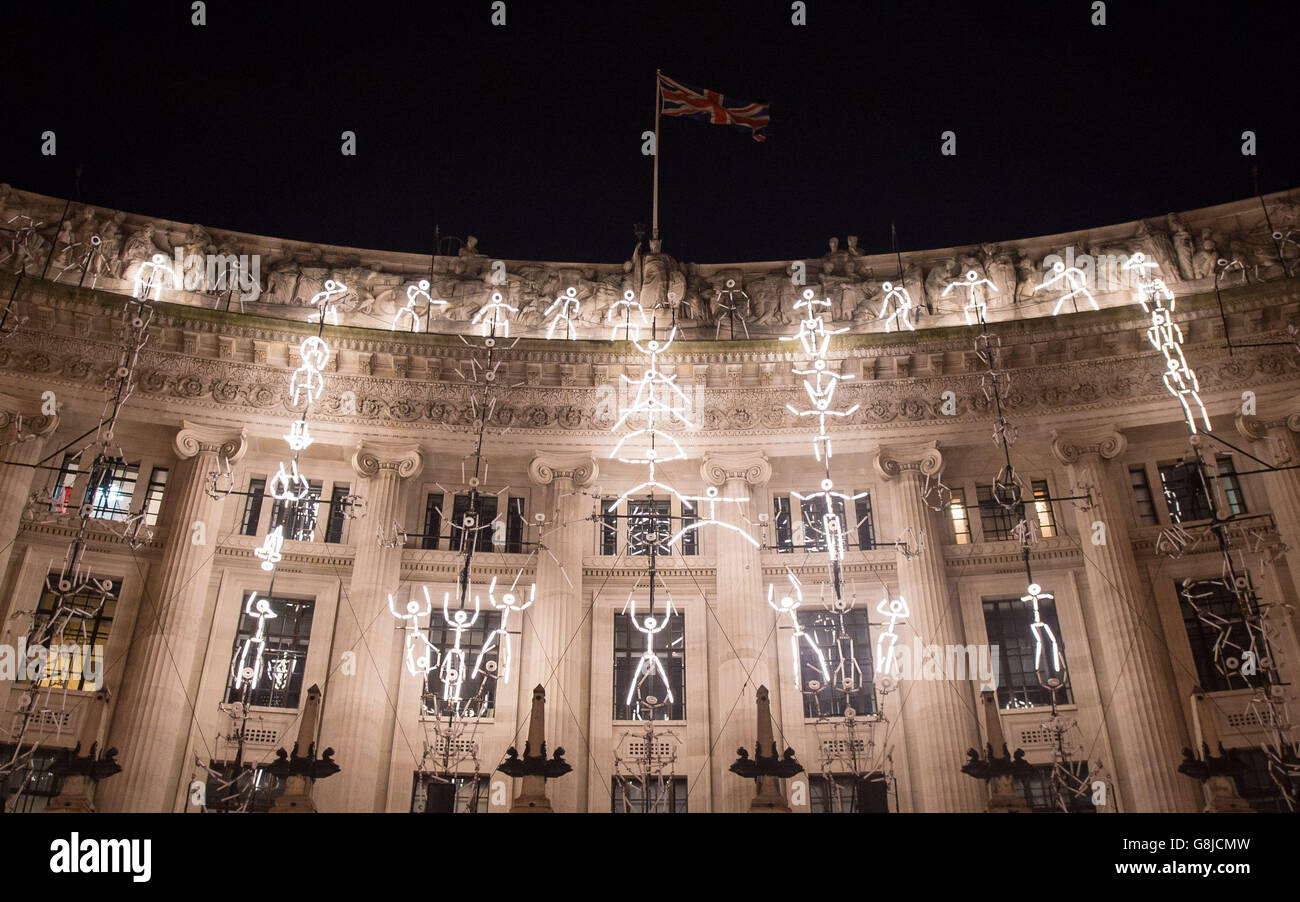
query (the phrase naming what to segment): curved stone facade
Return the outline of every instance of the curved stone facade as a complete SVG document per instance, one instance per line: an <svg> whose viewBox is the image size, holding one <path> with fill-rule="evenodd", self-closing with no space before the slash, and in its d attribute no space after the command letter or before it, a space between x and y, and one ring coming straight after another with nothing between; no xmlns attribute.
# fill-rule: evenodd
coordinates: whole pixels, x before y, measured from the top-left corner
<svg viewBox="0 0 1300 902"><path fill-rule="evenodd" d="M836 246L817 258L753 264L686 264L642 250L624 265L496 261L472 248L433 258L271 240L91 208L65 208L64 201L0 189L0 293L11 299L0 322L0 393L4 414L0 564L7 606L1 643L16 645L42 617L46 580L80 536L81 571L115 583L111 617L85 617L104 656L103 678L67 689L6 680L0 694L24 744L70 749L84 733L118 749L123 770L93 788L100 810L195 810L196 786L235 760L267 767L297 738L308 685L322 688L318 738L343 769L314 786L319 809L406 811L424 803L428 773L461 774L456 804L503 812L521 789L495 768L526 737L533 686L546 688L546 745L564 748L573 771L546 784L554 809L606 811L622 803L632 763L658 754L671 804L697 812L747 809L754 785L729 771L737 744L752 744L755 687L769 686L777 743L794 748L807 772L781 784L794 811L824 808L836 775L885 772L891 811L981 810L990 804L984 782L961 773L965 751L989 741L989 715L973 679L878 681L857 719L810 713L795 623L769 604L768 588L799 579L807 612L825 595L832 554L804 535L798 506L822 478L802 375L807 350L796 339L803 290L829 301L827 362L838 368L833 473L852 501L840 571L873 653L893 623L876 605L901 594L910 602L898 645L982 649L994 643L1025 591L1025 558L987 494L1005 460L993 429L1001 416L1017 431L1011 458L1033 492L1036 536L1026 560L1050 593L1070 687L1059 700L1073 764L1088 763L1089 800L1103 811L1192 810L1206 805L1196 780L1178 773L1181 749L1214 734L1227 748L1259 746L1251 689L1208 687L1202 621L1188 613L1178 585L1218 574L1223 558L1207 540L1169 549L1178 494L1159 491L1189 449L1187 425L1124 265L1137 252L1156 262L1177 301L1175 320L1214 432L1200 439L1245 475L1228 477L1232 547L1270 613L1271 664L1292 684L1300 650L1288 606L1300 602L1300 483L1285 465L1296 460L1300 389L1298 191L1135 223L980 247L874 257ZM647 556L628 553L639 493L605 518L606 506L645 480L643 461L611 458L648 367L645 325L632 342L608 337L640 313L617 303L629 290L635 302L663 294L656 330L679 329L653 366L681 392L680 456L659 465L659 479L702 503L696 516L717 520L655 563L680 616L678 705L647 740L644 721L619 717L625 659L638 653L621 614L644 585ZM447 546L471 484L505 522L521 505L520 524L476 539L472 583L536 586L534 603L507 622L512 679L497 685L490 713L447 728L424 714L422 679L407 668L403 600L456 591L466 556ZM272 591L257 553L278 506L256 494L283 464L285 437L299 413L289 392L305 338L320 333L332 350L299 464L324 503L311 540L285 540ZM293 634L292 694L240 712L230 685L250 593L269 593L310 611L310 628ZM1024 686L1001 707L996 730L1038 770L1020 790L1037 806L1051 782L1050 706ZM131 381L110 442L122 452L115 483L87 490L88 461L68 463L110 413L122 366ZM211 256L259 255L257 283L238 290L185 283ZM491 351L492 403L484 407L482 310L495 291L514 311ZM1055 256L1089 278L1078 312L1048 285ZM312 299L333 279L347 287L323 326L310 321ZM912 329L890 319L887 282L910 288ZM975 273L987 328L972 324L965 273ZM997 343L998 393L989 393L989 344ZM165 256L166 278L147 281L154 253ZM149 334L138 354L122 353L137 328ZM669 492L667 517L691 516Z"/></svg>

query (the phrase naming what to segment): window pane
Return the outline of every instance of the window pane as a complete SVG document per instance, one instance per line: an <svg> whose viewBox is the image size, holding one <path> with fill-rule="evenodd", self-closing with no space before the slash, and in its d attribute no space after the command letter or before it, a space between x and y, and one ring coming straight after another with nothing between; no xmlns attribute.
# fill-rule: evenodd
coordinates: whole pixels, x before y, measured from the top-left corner
<svg viewBox="0 0 1300 902"><path fill-rule="evenodd" d="M800 680L803 693L805 718L845 716L845 709L851 707L859 715L874 713L873 671L868 610L855 608L840 615L830 611L800 609L797 613L799 624L806 636L798 641L800 660ZM814 681L820 686L815 691L812 685Z"/></svg>
<svg viewBox="0 0 1300 902"><path fill-rule="evenodd" d="M244 535L256 536L258 532L262 506L265 495L266 480L262 478L250 479L247 496L246 496L240 531Z"/></svg>
<svg viewBox="0 0 1300 902"><path fill-rule="evenodd" d="M952 497L949 509L954 531L954 539L956 544L969 544L971 540L970 523L964 497L964 489L952 489Z"/></svg>
<svg viewBox="0 0 1300 902"><path fill-rule="evenodd" d="M1240 649L1251 649L1251 635L1245 620L1241 604L1229 587L1220 580L1207 580L1187 584L1176 583L1185 626L1201 688L1206 692L1223 691L1267 684L1267 673L1259 670L1253 675L1243 675L1239 668L1228 668L1226 659L1233 658L1240 664ZM1217 643L1223 651L1216 659L1214 650Z"/></svg>
<svg viewBox="0 0 1300 902"><path fill-rule="evenodd" d="M442 531L442 515L443 495L439 493L429 493L426 499L426 506L421 544L422 549L438 549Z"/></svg>
<svg viewBox="0 0 1300 902"><path fill-rule="evenodd" d="M1158 522L1145 466L1141 465L1134 465L1129 468L1130 476L1139 522L1145 524L1154 524Z"/></svg>
<svg viewBox="0 0 1300 902"><path fill-rule="evenodd" d="M1033 621L1031 604L1017 597L983 601L983 610L989 644L996 649L998 664L998 700L1001 708L1018 708L1051 704L1052 693L1040 684L1040 677L1034 666L1035 640L1031 625ZM1039 602L1040 620L1049 627L1056 638L1063 665L1066 660L1066 653L1053 599L1042 597ZM1068 686L1057 692L1057 703L1072 703L1072 694ZM1048 640L1044 638L1043 655L1050 655ZM1046 678L1046 661L1044 661L1044 678Z"/></svg>
<svg viewBox="0 0 1300 902"><path fill-rule="evenodd" d="M646 615L638 614L636 623L626 614L615 614L614 677L614 720L685 720L685 668L684 615L680 613L669 616L665 626L660 612L656 618L661 627L651 635L643 630ZM644 655L652 642L654 654L651 658Z"/></svg>
<svg viewBox="0 0 1300 902"><path fill-rule="evenodd" d="M119 581L93 575L65 595L58 591L60 572L50 573L39 601L27 643L29 648L39 645L48 649L44 677L36 682L38 686L90 691L101 689L108 641L121 585ZM107 580L107 586L99 588Z"/></svg>
<svg viewBox="0 0 1300 902"><path fill-rule="evenodd" d="M611 813L687 813L687 781L685 777L675 776L650 776L642 777L611 778Z"/></svg>
<svg viewBox="0 0 1300 902"><path fill-rule="evenodd" d="M156 467L152 470L145 495L142 508L146 526L157 526L162 505L164 489L168 474L168 469Z"/></svg>
<svg viewBox="0 0 1300 902"><path fill-rule="evenodd" d="M245 691L248 703L255 706L297 708L311 633L314 602L279 598L266 599L272 616L261 617L247 612L249 597L245 597L232 653L231 665L227 678L226 702L238 702ZM253 672L251 680L243 673L250 668Z"/></svg>
<svg viewBox="0 0 1300 902"><path fill-rule="evenodd" d="M502 617L499 612L481 609L468 626L460 627L448 623L440 608L435 608L428 633L430 643L441 652L441 665L430 671L426 681L424 703L424 714L438 716L452 708L472 712L469 716L493 717L496 691L495 666L499 661L501 637L498 633Z"/></svg>

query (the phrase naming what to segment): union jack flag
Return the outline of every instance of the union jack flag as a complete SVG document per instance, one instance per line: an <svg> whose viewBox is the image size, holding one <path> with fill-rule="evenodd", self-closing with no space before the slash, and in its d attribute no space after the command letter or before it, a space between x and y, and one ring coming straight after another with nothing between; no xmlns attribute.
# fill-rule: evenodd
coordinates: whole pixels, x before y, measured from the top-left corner
<svg viewBox="0 0 1300 902"><path fill-rule="evenodd" d="M745 102L718 92L691 87L659 74L659 79L662 101L662 115L683 117L706 120L713 124L723 124L750 131L755 141L762 142L766 140L766 129L770 122L770 105Z"/></svg>

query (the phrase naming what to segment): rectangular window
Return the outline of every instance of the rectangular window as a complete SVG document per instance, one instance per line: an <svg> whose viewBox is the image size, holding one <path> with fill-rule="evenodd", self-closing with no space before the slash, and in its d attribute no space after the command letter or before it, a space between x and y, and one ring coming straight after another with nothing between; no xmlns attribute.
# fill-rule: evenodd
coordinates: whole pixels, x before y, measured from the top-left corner
<svg viewBox="0 0 1300 902"><path fill-rule="evenodd" d="M46 810L50 799L58 795L62 780L54 775L52 768L66 759L66 751L59 749L51 750L39 749L22 759L13 745L0 745L0 760L23 762L0 778L0 802L5 813L32 813Z"/></svg>
<svg viewBox="0 0 1300 902"><path fill-rule="evenodd" d="M1034 765L1034 772L1019 780L1027 804L1034 813L1062 812L1063 808L1072 813L1094 813L1095 808L1092 802L1092 792L1088 776L1088 765L1085 760L1062 765L1068 769L1063 775L1060 792L1053 784L1053 764ZM1076 794L1068 789L1071 784L1084 786L1086 791Z"/></svg>
<svg viewBox="0 0 1300 902"><path fill-rule="evenodd" d="M857 520L856 533L859 550L872 550L875 546L873 515L871 498L869 494L855 493L862 495L855 500L855 515Z"/></svg>
<svg viewBox="0 0 1300 902"><path fill-rule="evenodd" d="M629 516L628 521L628 539L627 554L632 555L649 555L653 544L656 554L668 555L672 553L667 541L673 534L669 499L630 499L628 503Z"/></svg>
<svg viewBox="0 0 1300 902"><path fill-rule="evenodd" d="M991 485L977 485L977 499L979 508L984 542L1005 541L1012 538L1012 533L1017 521L1015 512L1004 507L994 499Z"/></svg>
<svg viewBox="0 0 1300 902"><path fill-rule="evenodd" d="M1231 656L1230 648L1251 648L1250 639L1241 604L1222 580L1192 582L1186 589L1180 581L1175 583L1189 642L1201 689L1206 692L1224 691L1268 684L1266 674L1257 671L1254 675L1245 675L1239 670L1220 669L1223 657ZM1215 655L1216 643L1223 651L1219 659ZM1203 616L1212 621L1206 623ZM1223 629L1217 626L1221 620Z"/></svg>
<svg viewBox="0 0 1300 902"><path fill-rule="evenodd" d="M823 552L828 550L830 538L827 534L827 498L823 497L808 497L800 500L801 519L803 524L804 551ZM830 511L838 522L841 537L846 535L845 507L843 498L835 496L830 499Z"/></svg>
<svg viewBox="0 0 1300 902"><path fill-rule="evenodd" d="M249 596L246 596L240 612L240 618L232 652L225 702L237 702L246 690L248 704L256 706L297 709L299 702L312 625L315 602L281 598L267 598L272 616L262 617L247 612ZM248 668L255 670L252 682L240 679L240 689L235 687L236 680ZM258 642L259 625L262 636Z"/></svg>
<svg viewBox="0 0 1300 902"><path fill-rule="evenodd" d="M1182 523L1208 519L1213 516L1213 500L1207 490L1206 481L1202 479L1196 466L1182 462L1159 466L1160 476L1171 517ZM1218 483L1231 514L1237 515L1246 513L1240 485L1232 458L1228 456L1220 456L1216 459L1219 471Z"/></svg>
<svg viewBox="0 0 1300 902"><path fill-rule="evenodd" d="M273 500L268 530L273 530L280 526L284 527L284 538L291 540L310 542L315 541L319 504L323 487L322 481L312 479L309 483L309 495L300 502L291 500Z"/></svg>
<svg viewBox="0 0 1300 902"><path fill-rule="evenodd" d="M273 775L267 768L229 762L214 762L214 769L219 770L220 774L209 773L207 779L206 804L202 810L206 813L264 813L270 810L275 800L283 795L286 787L284 779Z"/></svg>
<svg viewBox="0 0 1300 902"><path fill-rule="evenodd" d="M793 552L793 535L791 513L791 501L789 495L779 495L773 497L774 519L777 549L780 552Z"/></svg>
<svg viewBox="0 0 1300 902"><path fill-rule="evenodd" d="M72 489L78 474L78 453L65 454L51 492L51 510L60 513L66 513L72 501Z"/></svg>
<svg viewBox="0 0 1300 902"><path fill-rule="evenodd" d="M488 813L490 796L488 776L468 774L438 775L416 772L412 803L412 812L444 814L463 813Z"/></svg>
<svg viewBox="0 0 1300 902"><path fill-rule="evenodd" d="M254 536L258 535L261 512L266 486L266 478L252 478L249 483L239 532L243 535Z"/></svg>
<svg viewBox="0 0 1300 902"><path fill-rule="evenodd" d="M983 601L983 611L989 645L996 648L999 683L997 690L1000 708L1018 708L1051 705L1051 692L1040 684L1039 674L1034 670L1035 638L1031 625L1033 618L1031 604L1017 597ZM1038 605L1041 621L1048 626L1056 638L1062 661L1067 659L1053 598L1041 598ZM1071 690L1067 687L1056 694L1058 703L1067 704L1072 702ZM1050 654L1050 640L1044 635L1043 643L1044 665L1044 680L1048 676L1046 656Z"/></svg>
<svg viewBox="0 0 1300 902"><path fill-rule="evenodd" d="M1229 508L1232 514L1239 515L1247 512L1242 493L1239 479L1236 474L1234 460L1229 456L1223 455L1216 458L1219 474L1219 484L1223 491Z"/></svg>
<svg viewBox="0 0 1300 902"><path fill-rule="evenodd" d="M130 514L132 500L138 476L139 463L129 464L122 460L101 457L97 459L87 486L84 503L92 505L91 517L117 521L126 519Z"/></svg>
<svg viewBox="0 0 1300 902"><path fill-rule="evenodd" d="M600 554L613 556L617 554L618 522L618 516L617 499L602 499L601 506L602 514L600 524Z"/></svg>
<svg viewBox="0 0 1300 902"><path fill-rule="evenodd" d="M864 609L849 610L840 617L833 611L810 608L797 611L800 626L807 636L799 642L800 666L800 680L803 691L804 715L808 718L844 716L846 707L851 707L860 715L874 714L873 669L870 640L868 611ZM812 691L811 681L821 684L818 690Z"/></svg>
<svg viewBox="0 0 1300 902"><path fill-rule="evenodd" d="M346 518L344 514L344 499L350 494L350 485L335 483L332 488L327 525L324 542L336 544L341 543Z"/></svg>
<svg viewBox="0 0 1300 902"><path fill-rule="evenodd" d="M1048 484L1045 480L1034 480L1030 483L1033 494L1033 513L1041 536L1045 538L1055 537L1057 534L1054 509Z"/></svg>
<svg viewBox="0 0 1300 902"><path fill-rule="evenodd" d="M431 716L445 715L449 707L459 706L466 716L494 717L496 681L488 676L487 664L497 662L500 648L497 638L482 660L478 675L474 674L485 646L500 627L501 617L500 612L481 609L477 618L460 632L459 648L463 654L452 657L457 646L457 629L442 616L440 608L436 608L428 633L429 641L442 653L442 665L430 671L425 684L424 713ZM457 678L450 687L444 678L448 666L454 667Z"/></svg>
<svg viewBox="0 0 1300 902"><path fill-rule="evenodd" d="M1258 748L1237 748L1234 752L1239 762L1245 766L1245 772L1234 776L1239 794L1257 811L1286 813L1290 811L1280 789L1270 773L1270 759L1264 751ZM1292 776L1290 780L1293 798L1300 790L1300 778Z"/></svg>
<svg viewBox="0 0 1300 902"><path fill-rule="evenodd" d="M651 776L646 778L634 777L623 778L615 777L611 779L611 813L687 813L687 778L678 776L659 777Z"/></svg>
<svg viewBox="0 0 1300 902"><path fill-rule="evenodd" d="M637 626L645 627L645 614L638 614L636 625L629 614L615 614L614 623L614 720L685 720L685 670L684 615L680 613L669 615L665 625L663 613L658 613L658 631L653 634L653 647L658 665L642 656L648 647L648 633Z"/></svg>
<svg viewBox="0 0 1300 902"><path fill-rule="evenodd" d="M952 495L949 510L954 532L954 540L956 544L970 544L972 540L970 522L964 496L964 489L952 489Z"/></svg>
<svg viewBox="0 0 1300 902"><path fill-rule="evenodd" d="M524 549L523 542L524 530L526 523L524 505L526 500L522 497L508 497L505 528L505 545L504 552L509 553L522 553Z"/></svg>
<svg viewBox="0 0 1300 902"><path fill-rule="evenodd" d="M41 645L48 649L45 676L36 683L40 686L92 692L101 688L106 659L106 650L121 586L120 581L110 580L106 593L94 588L101 578L93 576L75 592L62 596L51 587L57 585L61 573L56 571L51 573L39 600L33 623L30 645Z"/></svg>
<svg viewBox="0 0 1300 902"><path fill-rule="evenodd" d="M476 494L475 526L467 530L472 537L475 551L489 552L494 551L493 537L494 529L492 524L497 515L498 499L496 495ZM471 494L457 494L453 499L452 527L448 547L453 551L461 551L466 532L465 525L465 516L471 512Z"/></svg>
<svg viewBox="0 0 1300 902"><path fill-rule="evenodd" d="M877 772L861 778L850 774L835 774L828 780L826 776L817 774L809 775L810 807L812 813L889 813L888 784L883 775Z"/></svg>
<svg viewBox="0 0 1300 902"><path fill-rule="evenodd" d="M699 549L700 529L691 529L682 535L680 542L682 555L699 555ZM682 506L680 525L673 532L685 529L692 524L698 522L699 502L695 502L692 507Z"/></svg>
<svg viewBox="0 0 1300 902"><path fill-rule="evenodd" d="M421 541L421 549L434 550L438 549L442 531L442 515L443 495L439 493L429 493L426 498L426 507L423 524L423 535Z"/></svg>
<svg viewBox="0 0 1300 902"><path fill-rule="evenodd" d="M142 507L145 525L150 526L157 526L159 519L168 472L167 468L154 467L151 472L144 497Z"/></svg>
<svg viewBox="0 0 1300 902"><path fill-rule="evenodd" d="M1129 466L1130 479L1135 501L1138 522L1142 524L1156 524L1158 520L1149 483L1145 466L1140 464Z"/></svg>

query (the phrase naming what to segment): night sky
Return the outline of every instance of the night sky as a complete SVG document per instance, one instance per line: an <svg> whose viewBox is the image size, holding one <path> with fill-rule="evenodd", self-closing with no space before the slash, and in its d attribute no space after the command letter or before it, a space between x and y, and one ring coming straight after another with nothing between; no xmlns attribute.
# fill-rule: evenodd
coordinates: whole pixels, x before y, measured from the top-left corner
<svg viewBox="0 0 1300 902"><path fill-rule="evenodd" d="M73 193L77 165L84 202L208 226L331 244L428 253L435 233L478 236L483 252L501 258L597 262L626 260L634 247L633 224L650 221L651 163L641 152L641 131L652 128L655 68L683 82L773 105L769 140L761 145L738 130L678 118L663 121L661 226L667 252L699 262L770 260L823 254L827 236L857 233L866 252L887 252L892 219L904 250L1004 240L1109 224L1251 196L1254 163L1264 192L1300 186L1295 8L1250 3L1172 4L1112 0L1104 27L1090 25L1091 1L950 3L808 0L808 25L793 27L789 2L616 3L507 0L507 26L490 25L490 1L391 5L376 2L291 4L209 0L205 27L190 25L190 2L7 5L4 14L0 182L63 198ZM940 132L957 133L957 157L940 156ZM1258 156L1241 156L1241 132L1258 134ZM357 132L357 156L339 153L344 129ZM57 134L57 156L40 155L40 134Z"/></svg>

